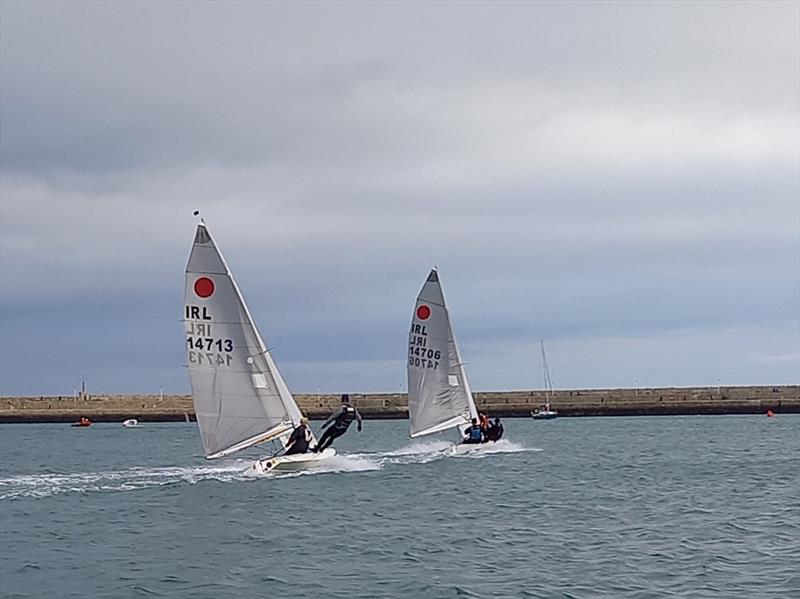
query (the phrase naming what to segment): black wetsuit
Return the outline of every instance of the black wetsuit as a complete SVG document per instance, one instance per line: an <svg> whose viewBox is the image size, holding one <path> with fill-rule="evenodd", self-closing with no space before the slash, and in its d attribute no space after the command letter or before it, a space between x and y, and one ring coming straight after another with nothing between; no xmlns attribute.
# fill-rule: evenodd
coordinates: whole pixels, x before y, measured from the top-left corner
<svg viewBox="0 0 800 599"><path fill-rule="evenodd" d="M465 431L466 437L463 441L464 444L478 444L482 442L483 433L479 425L472 425Z"/></svg>
<svg viewBox="0 0 800 599"><path fill-rule="evenodd" d="M486 441L498 441L502 436L504 432L504 428L502 423L498 423L492 424L489 428L486 435Z"/></svg>
<svg viewBox="0 0 800 599"><path fill-rule="evenodd" d="M335 410L322 426L324 428L332 421L333 425L326 429L314 451L320 452L327 448L334 440L346 432L353 420L358 420L358 429L360 432L362 425L362 419L356 408L349 405L343 405Z"/></svg>
<svg viewBox="0 0 800 599"><path fill-rule="evenodd" d="M302 424L295 428L290 437L288 444L289 448L286 452L286 455L299 454L308 452L310 442L312 438L311 432L306 425Z"/></svg>

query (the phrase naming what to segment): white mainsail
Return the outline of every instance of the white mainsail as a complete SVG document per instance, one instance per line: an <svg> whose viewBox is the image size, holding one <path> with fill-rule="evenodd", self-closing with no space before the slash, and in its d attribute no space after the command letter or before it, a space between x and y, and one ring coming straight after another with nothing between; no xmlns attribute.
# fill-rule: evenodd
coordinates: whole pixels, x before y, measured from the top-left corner
<svg viewBox="0 0 800 599"><path fill-rule="evenodd" d="M408 405L410 420L410 436L417 437L455 427L467 426L478 415L452 328L437 270L432 269L416 301L409 334L407 371L408 379Z"/></svg>
<svg viewBox="0 0 800 599"><path fill-rule="evenodd" d="M302 414L281 376L255 325L233 276L204 223L197 226L194 242L186 269L184 317L188 366L196 415L207 458L218 458L260 443L277 438L285 445L289 434L299 423Z"/></svg>

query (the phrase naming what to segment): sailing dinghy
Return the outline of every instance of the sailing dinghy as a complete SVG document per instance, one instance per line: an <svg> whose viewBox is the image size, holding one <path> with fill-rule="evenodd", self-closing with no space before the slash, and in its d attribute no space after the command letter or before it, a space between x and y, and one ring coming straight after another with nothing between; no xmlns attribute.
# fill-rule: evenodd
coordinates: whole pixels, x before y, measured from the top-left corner
<svg viewBox="0 0 800 599"><path fill-rule="evenodd" d="M408 381L408 405L410 421L410 436L414 438L453 428L458 428L459 439L463 438L462 429L468 426L478 414L454 334L437 270L432 269L417 298L409 332L407 371ZM480 447L480 445L455 445L453 451L463 452Z"/></svg>
<svg viewBox="0 0 800 599"><path fill-rule="evenodd" d="M203 221L198 225L186 270L184 319L186 338L187 361L197 422L207 459L220 458L269 441L277 441L285 448L291 433L300 422L302 414L277 368L254 322L231 272ZM261 474L276 470L296 470L311 467L335 455L333 447L320 452L268 457L254 462L245 473Z"/></svg>

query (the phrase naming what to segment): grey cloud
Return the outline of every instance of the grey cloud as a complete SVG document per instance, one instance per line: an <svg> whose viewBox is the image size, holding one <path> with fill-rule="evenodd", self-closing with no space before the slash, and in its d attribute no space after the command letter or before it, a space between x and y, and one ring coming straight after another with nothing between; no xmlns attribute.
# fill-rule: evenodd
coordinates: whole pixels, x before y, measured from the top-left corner
<svg viewBox="0 0 800 599"><path fill-rule="evenodd" d="M117 3L113 5L41 3L29 6L5 2L3 40L3 161L6 168L41 172L50 169L89 171L172 168L200 164L231 166L250 163L363 164L368 167L393 158L397 167L432 154L447 155L461 147L486 142L494 134L529 129L532 124L563 116L565 123L582 118L591 126L606 111L634 103L645 117L681 118L693 114L721 115L726 121L764 110L796 119L797 89L786 74L797 68L791 16L797 7L740 3L726 10L691 4L606 5L528 3L435 5L383 4L377 7L340 3L308 10L301 6L275 4L195 5L190 12L173 3ZM600 115L585 114L585 108L600 109ZM556 121L554 142L563 126Z"/></svg>
<svg viewBox="0 0 800 599"><path fill-rule="evenodd" d="M792 362L768 357L796 355L800 221L798 5L789 3L314 3L196 3L2 3L0 7L0 232L3 390L55 390L87 363L106 390L186 388L177 318L194 208L202 209L293 389L392 389L403 376L403 347L411 305L428 268L439 264L459 335L478 389L526 385L539 336L548 338L571 386L621 384L636 369L642 383L693 384L701 379L703 356L742 380L797 382ZM68 357L47 341L54 337L74 344ZM695 349L681 357L680 335ZM662 360L659 339L675 351ZM713 353L723 342L738 352Z"/></svg>

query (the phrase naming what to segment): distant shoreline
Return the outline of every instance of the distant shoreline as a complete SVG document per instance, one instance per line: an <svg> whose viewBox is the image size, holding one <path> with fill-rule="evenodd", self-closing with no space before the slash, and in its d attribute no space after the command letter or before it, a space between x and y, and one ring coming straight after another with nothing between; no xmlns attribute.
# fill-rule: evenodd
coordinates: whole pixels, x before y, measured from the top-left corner
<svg viewBox="0 0 800 599"><path fill-rule="evenodd" d="M800 386L796 385L759 386L681 387L637 389L583 389L554 391L551 404L561 417L603 416L762 414L770 410L776 413L800 413ZM80 394L76 396L0 397L0 423L57 423L72 422L84 415L96 422L120 422L129 418L150 422L194 420L194 410L190 395L120 395ZM478 409L493 416L508 417L529 417L530 413L545 403L545 393L541 390L474 393ZM350 393L351 399L366 419L403 419L408 417L406 394L366 394ZM304 413L313 419L325 418L340 402L338 394L295 394L297 401Z"/></svg>

